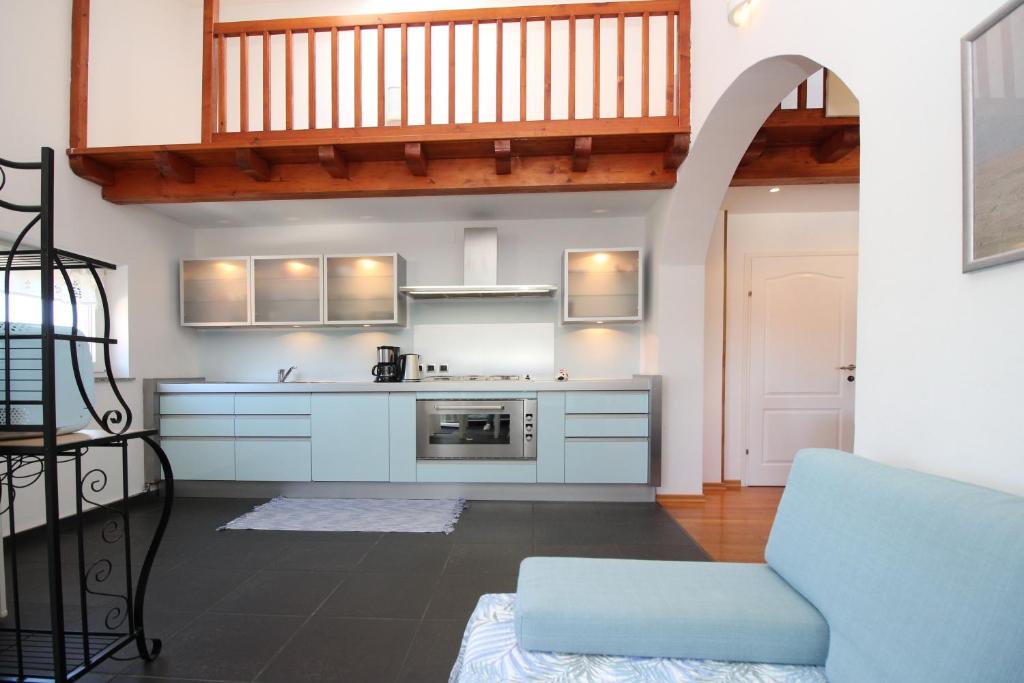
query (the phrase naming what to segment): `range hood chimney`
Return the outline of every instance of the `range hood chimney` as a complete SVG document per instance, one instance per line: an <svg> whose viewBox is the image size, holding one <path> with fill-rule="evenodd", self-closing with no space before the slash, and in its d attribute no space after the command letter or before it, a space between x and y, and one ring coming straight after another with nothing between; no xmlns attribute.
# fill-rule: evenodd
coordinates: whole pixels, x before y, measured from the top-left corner
<svg viewBox="0 0 1024 683"><path fill-rule="evenodd" d="M414 298L423 299L473 298L511 298L552 296L558 289L552 285L497 285L498 248L497 243L497 228L466 228L464 232L464 268L462 285L421 286L406 286L401 288L402 292Z"/></svg>

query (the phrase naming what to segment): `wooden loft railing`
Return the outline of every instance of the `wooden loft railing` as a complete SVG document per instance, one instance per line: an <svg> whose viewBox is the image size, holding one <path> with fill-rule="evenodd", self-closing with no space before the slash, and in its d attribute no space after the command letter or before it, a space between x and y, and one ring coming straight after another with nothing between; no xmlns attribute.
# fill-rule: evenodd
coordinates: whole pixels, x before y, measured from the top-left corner
<svg viewBox="0 0 1024 683"><path fill-rule="evenodd" d="M675 170L687 153L689 133L689 0L651 0L406 13L375 16L325 17L219 22L217 0L204 0L201 135L199 144L110 148L87 148L84 127L72 126L71 164L77 173L104 186L104 198L125 203L455 193L666 188L675 184ZM75 0L75 36L88 21L88 0ZM86 92L72 79L73 103Z"/></svg>
<svg viewBox="0 0 1024 683"><path fill-rule="evenodd" d="M829 82L834 82L827 70L822 70L791 93L770 115L752 142L735 173L732 184L738 186L839 183L859 183L859 116L828 116L826 108L827 90Z"/></svg>

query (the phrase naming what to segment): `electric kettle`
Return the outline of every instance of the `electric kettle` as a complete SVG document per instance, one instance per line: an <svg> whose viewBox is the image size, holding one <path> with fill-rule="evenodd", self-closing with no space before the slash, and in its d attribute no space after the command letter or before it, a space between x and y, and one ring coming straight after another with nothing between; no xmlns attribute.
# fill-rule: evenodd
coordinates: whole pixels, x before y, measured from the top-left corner
<svg viewBox="0 0 1024 683"><path fill-rule="evenodd" d="M420 364L420 354L411 353L409 354L403 354L399 357L398 366L398 371L401 381L420 381L422 378L422 370Z"/></svg>

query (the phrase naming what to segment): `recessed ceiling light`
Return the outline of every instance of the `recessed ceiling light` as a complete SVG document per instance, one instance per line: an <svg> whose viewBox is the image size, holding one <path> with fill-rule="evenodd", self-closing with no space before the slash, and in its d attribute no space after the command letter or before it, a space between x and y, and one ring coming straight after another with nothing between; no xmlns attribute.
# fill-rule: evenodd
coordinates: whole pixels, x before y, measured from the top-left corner
<svg viewBox="0 0 1024 683"><path fill-rule="evenodd" d="M598 209L594 209L590 212L593 214L604 214L608 213L608 209L604 208L596 208Z"/></svg>
<svg viewBox="0 0 1024 683"><path fill-rule="evenodd" d="M371 215L362 215L358 217L363 220L369 220L375 218L375 216Z"/></svg>
<svg viewBox="0 0 1024 683"><path fill-rule="evenodd" d="M286 219L285 220L289 222L296 222L300 219L296 216L288 216L284 218Z"/></svg>
<svg viewBox="0 0 1024 683"><path fill-rule="evenodd" d="M604 321L600 320L596 321L596 324L600 324L598 325L604 324Z"/></svg>
<svg viewBox="0 0 1024 683"><path fill-rule="evenodd" d="M229 224L232 222L228 219L220 219L216 222L223 225Z"/></svg>
<svg viewBox="0 0 1024 683"><path fill-rule="evenodd" d="M773 187L769 189L770 194L771 193L777 193L781 191L781 188L779 187Z"/></svg>
<svg viewBox="0 0 1024 683"><path fill-rule="evenodd" d="M371 327L371 325L369 324L363 324L362 327L367 328Z"/></svg>

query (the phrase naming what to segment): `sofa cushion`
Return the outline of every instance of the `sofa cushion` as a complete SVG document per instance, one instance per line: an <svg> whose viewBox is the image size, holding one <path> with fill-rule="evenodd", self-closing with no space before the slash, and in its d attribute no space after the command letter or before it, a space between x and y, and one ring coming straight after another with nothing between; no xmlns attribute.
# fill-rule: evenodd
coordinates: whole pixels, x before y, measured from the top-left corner
<svg viewBox="0 0 1024 683"><path fill-rule="evenodd" d="M915 683L1024 681L1024 498L920 473L893 468L839 451L803 450L796 459L772 529L766 553L769 565L823 614L831 631L826 673L832 683L869 681Z"/></svg>
<svg viewBox="0 0 1024 683"><path fill-rule="evenodd" d="M530 557L522 562L518 583L515 624L519 647L528 650L586 654L705 659L783 664L822 665L827 651L828 627L818 612L765 565L601 559Z"/></svg>

